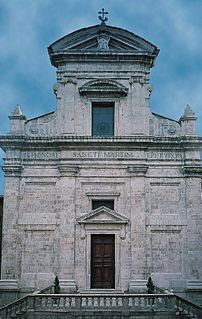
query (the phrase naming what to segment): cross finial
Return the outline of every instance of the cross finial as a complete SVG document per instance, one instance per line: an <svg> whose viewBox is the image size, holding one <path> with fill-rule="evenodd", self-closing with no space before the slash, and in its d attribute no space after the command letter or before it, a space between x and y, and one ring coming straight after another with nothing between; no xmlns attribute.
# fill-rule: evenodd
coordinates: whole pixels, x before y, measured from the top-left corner
<svg viewBox="0 0 202 319"><path fill-rule="evenodd" d="M109 13L106 11L106 13L103 7L101 12L100 10L98 13L100 14L99 18L102 22L101 21L101 25L105 25L105 23L108 19L108 18L104 16Z"/></svg>

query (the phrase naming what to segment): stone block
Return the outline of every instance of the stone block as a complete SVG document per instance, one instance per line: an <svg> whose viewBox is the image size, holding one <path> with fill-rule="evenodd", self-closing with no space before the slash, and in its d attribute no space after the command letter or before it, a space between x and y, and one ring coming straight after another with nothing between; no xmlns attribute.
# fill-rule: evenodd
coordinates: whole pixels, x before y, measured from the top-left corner
<svg viewBox="0 0 202 319"><path fill-rule="evenodd" d="M147 291L147 286L146 288L147 280L132 280L131 282L130 280L129 287L129 293L146 293Z"/></svg>

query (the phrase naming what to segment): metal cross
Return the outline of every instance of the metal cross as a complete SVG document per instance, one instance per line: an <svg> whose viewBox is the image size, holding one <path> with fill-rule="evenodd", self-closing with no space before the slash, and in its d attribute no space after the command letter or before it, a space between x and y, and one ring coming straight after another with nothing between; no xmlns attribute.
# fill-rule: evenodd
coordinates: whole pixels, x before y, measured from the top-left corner
<svg viewBox="0 0 202 319"><path fill-rule="evenodd" d="M99 18L102 22L100 23L103 25L105 25L105 23L108 19L108 18L104 16L109 13L107 11L106 13L103 7L101 12L100 10L98 13L100 14Z"/></svg>

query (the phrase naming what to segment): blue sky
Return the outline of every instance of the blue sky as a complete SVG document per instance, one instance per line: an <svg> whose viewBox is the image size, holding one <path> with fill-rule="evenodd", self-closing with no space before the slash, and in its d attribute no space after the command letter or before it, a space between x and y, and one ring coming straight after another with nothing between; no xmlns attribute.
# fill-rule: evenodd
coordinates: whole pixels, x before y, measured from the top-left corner
<svg viewBox="0 0 202 319"><path fill-rule="evenodd" d="M108 24L126 29L144 38L157 46L161 50L152 72L151 81L154 89L151 97L150 106L152 111L174 119L178 120L187 104L191 105L198 118L198 133L202 136L202 6L202 0L91 0L0 0L0 124L0 134L6 134L9 129L8 116L17 104L21 105L23 113L30 118L55 110L55 96L52 89L55 79L55 69L51 66L47 52L47 47L57 39L77 29L100 23L97 12L103 7L109 12L108 19ZM1 171L0 176L0 194L3 193L3 175ZM0 150L0 163L2 166L4 153Z"/></svg>

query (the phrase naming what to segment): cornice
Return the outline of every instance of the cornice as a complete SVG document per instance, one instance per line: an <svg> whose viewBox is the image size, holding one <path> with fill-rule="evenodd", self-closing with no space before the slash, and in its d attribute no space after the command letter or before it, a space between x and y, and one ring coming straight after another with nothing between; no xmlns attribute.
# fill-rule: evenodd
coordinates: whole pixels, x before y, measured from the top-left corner
<svg viewBox="0 0 202 319"><path fill-rule="evenodd" d="M136 52L138 53L130 52L118 52L114 51L106 52L88 52L70 51L72 52L60 51L62 52L53 53L51 56L51 61L54 66L58 67L67 63L73 63L71 62L82 63L80 62L89 63L95 62L98 63L133 63L135 62L147 64L150 68L151 66L152 68L155 57L155 55L153 54L149 54L146 52Z"/></svg>
<svg viewBox="0 0 202 319"><path fill-rule="evenodd" d="M132 146L144 149L148 147L151 149L159 146L165 148L173 147L181 149L189 149L202 150L202 137L194 136L165 137L145 136L122 136L104 137L82 136L68 136L38 137L14 135L5 135L0 137L0 146L4 149L17 147L23 149L41 147L52 148L56 147L75 146L89 146L93 145L102 146L114 146L123 144L124 145L132 145Z"/></svg>

